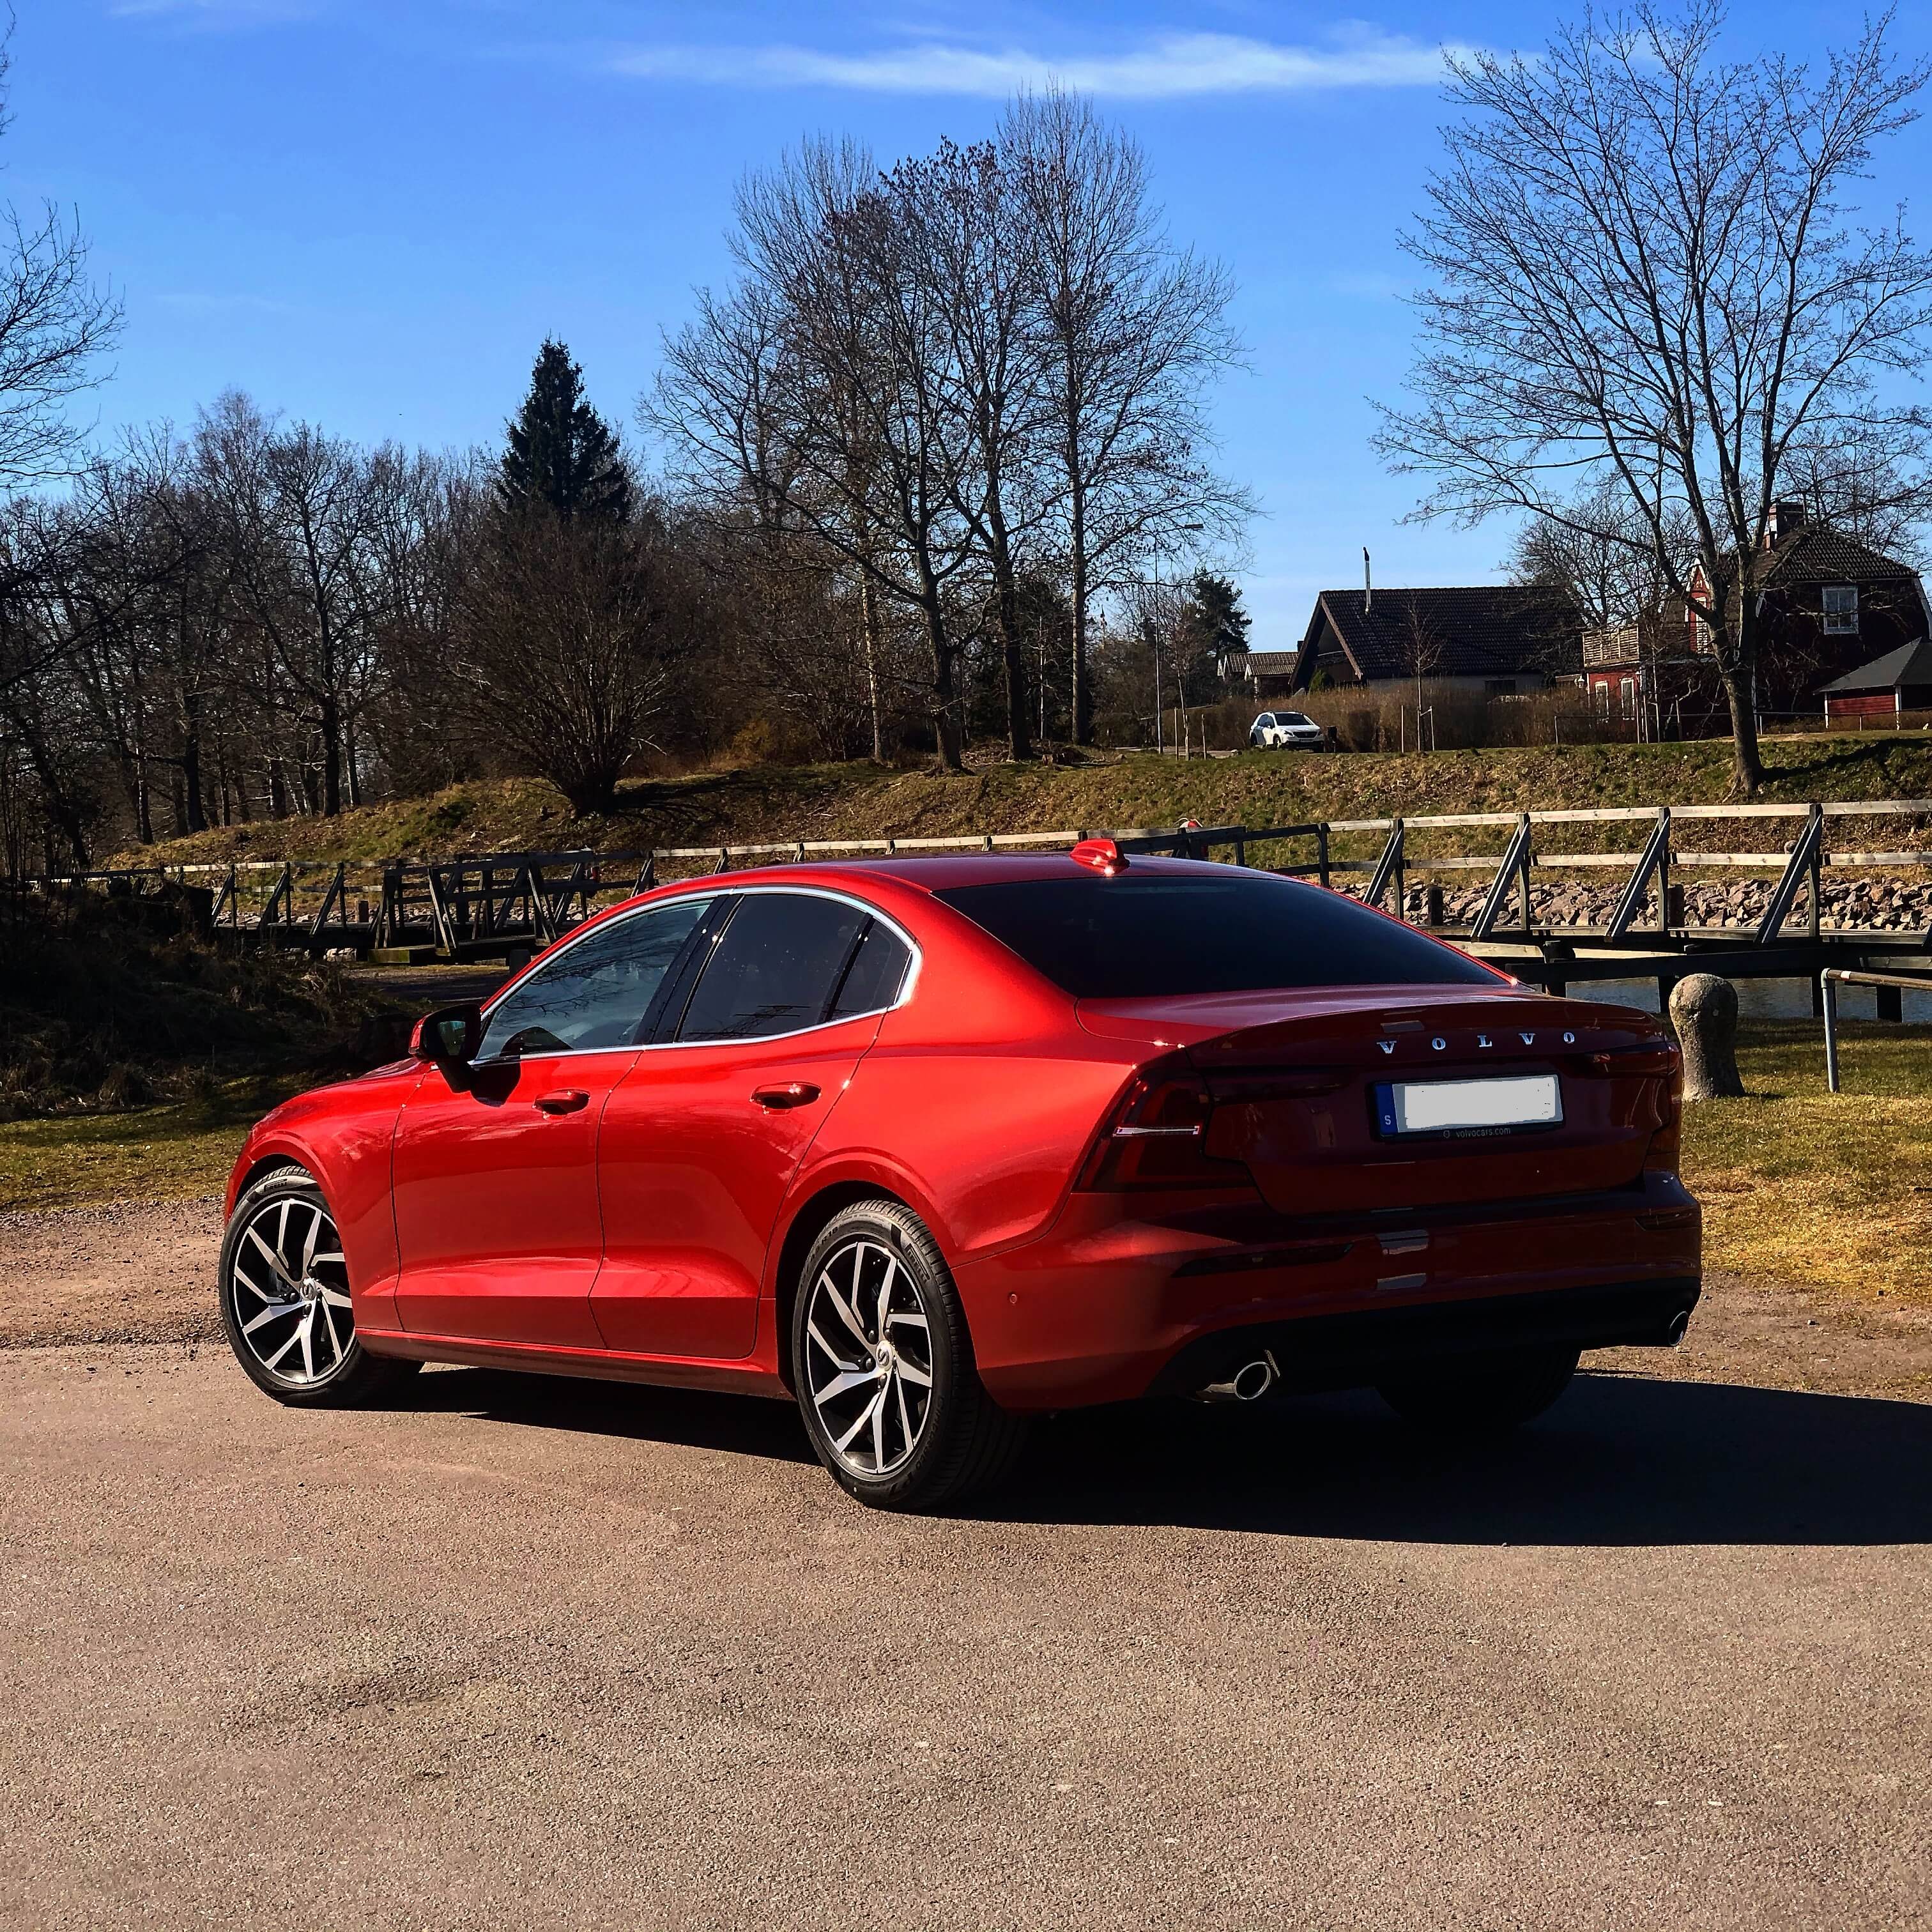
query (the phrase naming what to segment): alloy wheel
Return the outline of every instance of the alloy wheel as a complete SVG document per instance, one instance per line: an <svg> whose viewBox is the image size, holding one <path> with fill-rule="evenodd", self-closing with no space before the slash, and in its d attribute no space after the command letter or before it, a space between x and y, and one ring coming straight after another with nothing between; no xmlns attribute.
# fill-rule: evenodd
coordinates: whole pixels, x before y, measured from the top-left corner
<svg viewBox="0 0 1932 1932"><path fill-rule="evenodd" d="M930 1324L916 1280L890 1247L874 1239L858 1238L838 1247L826 1258L812 1285L804 1329L804 1381L826 1442L840 1462L855 1474L874 1479L891 1474L906 1462L918 1444L932 1406L933 1376Z"/></svg>
<svg viewBox="0 0 1932 1932"><path fill-rule="evenodd" d="M314 1388L327 1382L343 1368L354 1340L352 1310L345 1264L335 1225L321 1205L297 1196L285 1196L265 1202L248 1220L233 1248L228 1288L235 1332L260 1367L274 1380L292 1388Z"/></svg>

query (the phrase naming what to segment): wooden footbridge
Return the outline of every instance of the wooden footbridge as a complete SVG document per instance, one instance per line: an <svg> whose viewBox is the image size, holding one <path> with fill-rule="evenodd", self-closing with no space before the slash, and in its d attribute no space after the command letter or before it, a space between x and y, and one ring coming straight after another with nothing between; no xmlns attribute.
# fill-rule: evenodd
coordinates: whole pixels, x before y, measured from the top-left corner
<svg viewBox="0 0 1932 1932"><path fill-rule="evenodd" d="M499 958L517 964L606 904L668 878L776 864L869 856L1065 848L1090 836L1112 836L1128 852L1181 854L1312 878L1403 916L1409 882L1424 886L1420 923L1528 980L1558 988L1574 982L1656 977L1664 989L1687 970L1816 981L1822 969L1932 972L1932 933L1844 925L1826 916L1825 879L1833 871L1932 877L1932 852L1918 847L1932 821L1932 800L1532 810L1276 824L1061 830L947 837L787 841L622 852L516 852L437 860L328 862L236 862L74 874L28 882L34 890L140 894L172 886L196 894L207 927L231 943L404 963ZM1766 874L1775 881L1750 923L1693 923L1684 916L1684 881ZM1617 878L1606 916L1595 923L1553 923L1538 914L1538 880ZM1484 881L1474 917L1445 917L1446 890L1474 873ZM1618 850L1583 849L1610 826L1640 842ZM1719 825L1744 827L1743 837L1708 842ZM1858 834L1856 849L1832 842L1838 827ZM1502 849L1474 854L1461 848L1498 838Z"/></svg>

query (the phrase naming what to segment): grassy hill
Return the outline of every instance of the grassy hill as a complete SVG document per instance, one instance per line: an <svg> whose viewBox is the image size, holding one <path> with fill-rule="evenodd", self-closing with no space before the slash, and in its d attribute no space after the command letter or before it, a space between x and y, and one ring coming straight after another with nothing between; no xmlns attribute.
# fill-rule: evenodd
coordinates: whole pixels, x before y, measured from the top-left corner
<svg viewBox="0 0 1932 1932"><path fill-rule="evenodd" d="M1190 816L1204 824L1288 822L1439 813L1724 802L1731 784L1729 746L1702 742L1658 746L1594 746L1335 755L1246 753L1232 758L1186 761L1138 753L1069 766L988 765L962 774L883 769L867 764L754 767L630 784L613 814L572 820L560 794L538 779L471 782L425 797L367 806L337 818L260 821L121 853L116 862L147 864L237 859L355 860L586 847L608 850L783 839L936 836L986 832L1171 826ZM1932 797L1932 740L1873 735L1780 741L1766 746L1766 802Z"/></svg>

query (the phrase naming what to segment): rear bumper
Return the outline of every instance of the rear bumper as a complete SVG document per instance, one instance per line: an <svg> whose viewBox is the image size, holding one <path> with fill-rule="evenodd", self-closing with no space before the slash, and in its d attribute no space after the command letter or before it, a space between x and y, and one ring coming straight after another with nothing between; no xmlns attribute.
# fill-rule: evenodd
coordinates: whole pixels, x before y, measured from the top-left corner
<svg viewBox="0 0 1932 1932"><path fill-rule="evenodd" d="M1669 1342L1699 1296L1702 1217L1676 1178L1652 1172L1638 1184L1604 1193L1454 1206L1404 1213L1288 1217L1256 1207L1153 1213L1128 1196L1076 1196L1058 1226L1039 1241L956 1268L981 1375L996 1400L1018 1409L1069 1407L1198 1385L1270 1348L1289 1383L1307 1388L1356 1386L1429 1357L1548 1341L1591 1347Z"/></svg>
<svg viewBox="0 0 1932 1932"><path fill-rule="evenodd" d="M1688 1277L1529 1292L1430 1305L1359 1310L1286 1322L1247 1324L1198 1337L1173 1355L1155 1378L1149 1394L1184 1396L1229 1376L1266 1350L1274 1355L1284 1388L1304 1392L1367 1386L1428 1362L1542 1344L1592 1348L1622 1346L1673 1346L1700 1296L1699 1278Z"/></svg>

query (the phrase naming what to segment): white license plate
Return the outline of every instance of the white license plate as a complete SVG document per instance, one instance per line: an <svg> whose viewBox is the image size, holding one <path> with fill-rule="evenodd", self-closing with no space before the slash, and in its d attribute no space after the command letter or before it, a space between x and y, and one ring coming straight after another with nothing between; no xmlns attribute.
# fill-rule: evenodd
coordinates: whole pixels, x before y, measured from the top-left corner
<svg viewBox="0 0 1932 1932"><path fill-rule="evenodd" d="M1376 1091L1379 1127L1384 1136L1463 1132L1559 1124L1563 1118L1558 1078L1548 1074L1456 1081L1378 1083Z"/></svg>

